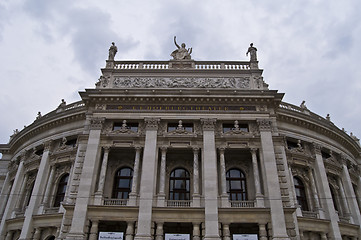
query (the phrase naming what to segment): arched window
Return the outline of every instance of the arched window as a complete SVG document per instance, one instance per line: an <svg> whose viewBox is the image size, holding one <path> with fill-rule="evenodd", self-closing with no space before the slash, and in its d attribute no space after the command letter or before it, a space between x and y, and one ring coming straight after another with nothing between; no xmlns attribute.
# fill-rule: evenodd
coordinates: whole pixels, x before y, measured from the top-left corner
<svg viewBox="0 0 361 240"><path fill-rule="evenodd" d="M180 168L179 168L172 171L170 176L169 189L169 199L172 200L189 200L190 198L190 176L188 171L184 169Z"/></svg>
<svg viewBox="0 0 361 240"><path fill-rule="evenodd" d="M54 203L54 207L59 207L61 202L64 200L66 190L69 177L69 174L65 174L65 175L61 177L60 181L59 181L57 190Z"/></svg>
<svg viewBox="0 0 361 240"><path fill-rule="evenodd" d="M247 194L246 181L246 177L242 170L236 169L231 169L227 171L226 176L227 193L229 194L229 199L232 201L244 201L248 199Z"/></svg>
<svg viewBox="0 0 361 240"><path fill-rule="evenodd" d="M301 206L301 210L306 211L308 211L308 206L306 197L305 188L303 183L298 177L294 177L294 187L295 187L297 203Z"/></svg>
<svg viewBox="0 0 361 240"><path fill-rule="evenodd" d="M339 211L338 204L336 197L336 196L335 192L336 193L334 189L331 185L329 185L332 198L334 207L336 211Z"/></svg>
<svg viewBox="0 0 361 240"><path fill-rule="evenodd" d="M113 198L122 199L127 199L129 198L129 194L131 191L133 172L134 171L130 168L127 167L119 169L115 175L114 180L113 194Z"/></svg>

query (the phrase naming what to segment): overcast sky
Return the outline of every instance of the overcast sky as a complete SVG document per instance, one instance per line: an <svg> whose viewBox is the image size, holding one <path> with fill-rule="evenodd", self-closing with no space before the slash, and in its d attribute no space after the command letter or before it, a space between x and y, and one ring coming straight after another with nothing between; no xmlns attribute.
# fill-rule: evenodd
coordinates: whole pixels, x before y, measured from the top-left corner
<svg viewBox="0 0 361 240"><path fill-rule="evenodd" d="M264 69L264 79L270 88L286 94L283 100L299 106L303 99L310 110L324 117L329 113L333 122L338 126L361 137L361 19L361 0L338 1L334 0L272 0L247 1L243 0L221 1L196 1L184 0L180 1L118 0L109 1L89 0L85 1L63 0L0 0L0 143L7 143L14 129L22 129L24 125L32 124L39 110L43 115L57 108L63 98L69 103L81 100L78 91L93 87L101 73L99 69L104 67L110 45L113 40L119 49L115 60L169 60L171 52L175 49L172 37L176 35L179 43L184 42L193 49L192 58L196 60L249 60L245 53L251 41L258 50L259 67Z"/></svg>

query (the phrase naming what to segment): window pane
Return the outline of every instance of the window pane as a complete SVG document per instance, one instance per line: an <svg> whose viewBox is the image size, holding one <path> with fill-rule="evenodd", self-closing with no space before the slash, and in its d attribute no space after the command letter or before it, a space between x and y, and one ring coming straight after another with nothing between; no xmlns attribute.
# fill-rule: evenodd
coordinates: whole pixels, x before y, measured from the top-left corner
<svg viewBox="0 0 361 240"><path fill-rule="evenodd" d="M241 182L239 181L231 181L231 187L232 191L234 189L241 189Z"/></svg>
<svg viewBox="0 0 361 240"><path fill-rule="evenodd" d="M240 171L238 170L230 170L230 177L233 178L240 178Z"/></svg>

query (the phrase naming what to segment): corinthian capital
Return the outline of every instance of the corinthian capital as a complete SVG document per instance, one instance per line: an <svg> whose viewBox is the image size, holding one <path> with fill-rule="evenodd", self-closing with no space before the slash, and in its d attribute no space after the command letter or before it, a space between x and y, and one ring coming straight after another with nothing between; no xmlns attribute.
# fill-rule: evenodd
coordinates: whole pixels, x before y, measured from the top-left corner
<svg viewBox="0 0 361 240"><path fill-rule="evenodd" d="M216 119L201 119L201 123L203 128L203 130L213 130L215 129Z"/></svg>
<svg viewBox="0 0 361 240"><path fill-rule="evenodd" d="M315 154L321 154L321 147L322 149L321 145L317 144L318 143L313 143L312 146L313 146L313 150Z"/></svg>
<svg viewBox="0 0 361 240"><path fill-rule="evenodd" d="M92 118L90 121L90 129L93 130L101 130L102 128L102 126L105 120L104 118Z"/></svg>
<svg viewBox="0 0 361 240"><path fill-rule="evenodd" d="M157 130L158 128L158 124L159 126L160 119L156 118L145 118L145 123L146 127L145 125L146 130Z"/></svg>
<svg viewBox="0 0 361 240"><path fill-rule="evenodd" d="M269 119L257 119L257 123L259 127L259 131L271 131L271 120Z"/></svg>

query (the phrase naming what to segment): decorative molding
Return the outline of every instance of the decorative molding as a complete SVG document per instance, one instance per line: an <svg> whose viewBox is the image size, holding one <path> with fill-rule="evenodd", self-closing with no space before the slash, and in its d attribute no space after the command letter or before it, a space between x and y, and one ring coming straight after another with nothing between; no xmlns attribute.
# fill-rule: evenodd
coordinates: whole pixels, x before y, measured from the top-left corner
<svg viewBox="0 0 361 240"><path fill-rule="evenodd" d="M108 77L101 76L98 83L96 85L105 88L109 87L122 88L227 88L250 89L250 77L205 77L201 78L189 77L115 77L112 83L113 86L108 85L109 79Z"/></svg>
<svg viewBox="0 0 361 240"><path fill-rule="evenodd" d="M313 150L315 154L320 155L321 155L321 149L322 149L321 145L320 145L316 143L312 143Z"/></svg>
<svg viewBox="0 0 361 240"><path fill-rule="evenodd" d="M101 130L103 125L105 121L105 118L93 118L89 121L91 122L90 125L90 130Z"/></svg>
<svg viewBox="0 0 361 240"><path fill-rule="evenodd" d="M144 119L145 123L145 129L148 130L158 130L158 126L160 122L160 119L158 118L146 118Z"/></svg>
<svg viewBox="0 0 361 240"><path fill-rule="evenodd" d="M216 119L201 119L201 123L203 128L203 131L214 131L215 129Z"/></svg>
<svg viewBox="0 0 361 240"><path fill-rule="evenodd" d="M271 131L272 129L272 121L269 119L257 119L257 123L259 128L259 131Z"/></svg>

